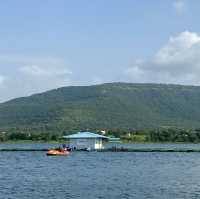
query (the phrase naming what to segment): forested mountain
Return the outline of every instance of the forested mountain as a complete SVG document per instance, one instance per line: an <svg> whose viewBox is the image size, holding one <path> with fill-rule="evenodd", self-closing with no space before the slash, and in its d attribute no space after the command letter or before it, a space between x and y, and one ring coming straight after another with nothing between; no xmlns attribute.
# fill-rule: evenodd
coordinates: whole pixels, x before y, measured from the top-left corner
<svg viewBox="0 0 200 199"><path fill-rule="evenodd" d="M35 132L41 132L45 131L52 132L60 132L72 130L91 129L127 129L138 129L153 128L162 126L193 127L200 127L200 87L194 86L167 85L159 84L142 84L120 83L109 83L105 84L92 86L83 86L65 87L38 94L33 95L29 97L19 98L0 104L0 130L6 130L11 129Z"/></svg>

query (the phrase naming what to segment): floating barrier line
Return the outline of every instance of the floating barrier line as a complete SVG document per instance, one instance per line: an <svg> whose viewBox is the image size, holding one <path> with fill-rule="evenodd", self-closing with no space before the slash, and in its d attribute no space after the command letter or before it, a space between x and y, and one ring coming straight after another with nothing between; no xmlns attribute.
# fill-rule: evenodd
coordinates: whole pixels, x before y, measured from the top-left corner
<svg viewBox="0 0 200 199"><path fill-rule="evenodd" d="M191 148L185 149L187 148L182 149L178 148L106 148L108 149L95 150L98 152L188 152L200 152L200 148ZM0 152L26 152L43 151L47 151L50 149L39 149L15 148L0 148ZM83 150L76 150L77 152Z"/></svg>

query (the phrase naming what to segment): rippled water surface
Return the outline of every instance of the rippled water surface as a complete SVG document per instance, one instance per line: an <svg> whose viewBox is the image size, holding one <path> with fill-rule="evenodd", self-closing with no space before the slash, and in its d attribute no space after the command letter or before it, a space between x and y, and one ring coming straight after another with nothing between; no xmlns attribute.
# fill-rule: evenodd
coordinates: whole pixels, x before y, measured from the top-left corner
<svg viewBox="0 0 200 199"><path fill-rule="evenodd" d="M128 153L124 152L120 153L106 152L73 152L69 157L47 157L44 152L0 152L0 199L24 199L31 198L35 199L74 198L92 199L101 198L115 199L118 198L130 198L146 199L153 198L171 199L176 198L180 199L189 198L200 198L200 153ZM45 148L44 145L39 147Z"/></svg>

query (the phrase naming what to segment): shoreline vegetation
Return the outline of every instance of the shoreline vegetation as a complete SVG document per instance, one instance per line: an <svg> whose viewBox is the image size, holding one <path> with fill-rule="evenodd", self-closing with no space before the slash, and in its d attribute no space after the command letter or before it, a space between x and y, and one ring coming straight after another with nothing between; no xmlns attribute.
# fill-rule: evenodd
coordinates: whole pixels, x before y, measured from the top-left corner
<svg viewBox="0 0 200 199"><path fill-rule="evenodd" d="M100 134L102 134L106 136L120 138L121 142L124 143L200 143L200 129L184 129L172 127L163 127L161 128L156 129L136 130L130 130L126 131L122 130L107 130L107 131L89 130ZM68 142L61 136L73 133L75 132L70 132L64 131L60 133L53 133L49 132L35 133L17 131L15 132L0 132L0 143L11 143L9 144L16 143L48 143L57 144L65 142Z"/></svg>

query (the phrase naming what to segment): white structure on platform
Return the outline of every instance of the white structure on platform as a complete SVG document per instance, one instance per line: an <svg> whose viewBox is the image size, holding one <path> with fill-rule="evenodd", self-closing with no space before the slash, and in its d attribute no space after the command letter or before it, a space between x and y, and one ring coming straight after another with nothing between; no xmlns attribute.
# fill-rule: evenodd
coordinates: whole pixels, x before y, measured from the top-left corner
<svg viewBox="0 0 200 199"><path fill-rule="evenodd" d="M70 140L70 147L76 147L76 149L89 149L93 150L96 149L100 149L104 148L103 145L103 141L107 141L111 138L101 135L90 132L78 132L78 133L66 136L64 136L62 137Z"/></svg>

